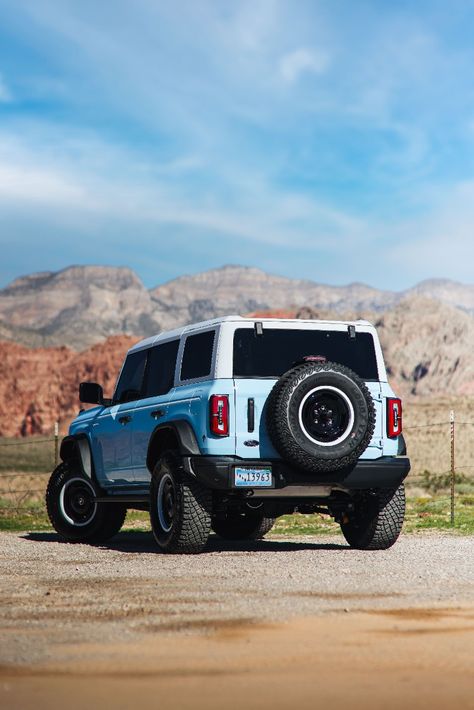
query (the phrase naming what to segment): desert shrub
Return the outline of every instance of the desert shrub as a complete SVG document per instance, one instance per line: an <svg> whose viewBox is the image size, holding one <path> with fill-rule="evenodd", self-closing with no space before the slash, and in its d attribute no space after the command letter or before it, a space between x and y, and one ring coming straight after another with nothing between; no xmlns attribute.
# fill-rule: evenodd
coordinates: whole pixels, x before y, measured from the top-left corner
<svg viewBox="0 0 474 710"><path fill-rule="evenodd" d="M443 473L433 473L427 470L422 472L423 486L426 490L435 493L439 491L450 488L451 484L451 472ZM469 482L469 478L462 472L455 473L454 481L455 485L464 484Z"/></svg>

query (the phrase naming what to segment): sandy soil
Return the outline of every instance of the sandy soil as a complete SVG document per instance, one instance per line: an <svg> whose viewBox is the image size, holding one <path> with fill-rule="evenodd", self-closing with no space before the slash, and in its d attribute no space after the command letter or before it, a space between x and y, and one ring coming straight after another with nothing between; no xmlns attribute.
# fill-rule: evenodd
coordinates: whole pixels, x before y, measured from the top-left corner
<svg viewBox="0 0 474 710"><path fill-rule="evenodd" d="M214 540L205 554L191 557L156 556L149 538L130 535L116 538L107 548L60 544L54 535L0 535L0 707L4 710L152 707L161 709L268 708L425 708L474 707L474 539L435 535L403 537L392 550L376 553L351 551L337 538L271 539L262 543L222 545Z"/></svg>
<svg viewBox="0 0 474 710"><path fill-rule="evenodd" d="M132 643L61 646L62 661L32 668L3 669L0 676L0 699L2 708L15 710L98 707L131 708L135 706L184 709L219 708L314 708L322 704L337 708L425 708L474 707L474 607L461 609L402 610L375 613L304 618L273 625L217 624L211 634L203 636L156 636Z"/></svg>

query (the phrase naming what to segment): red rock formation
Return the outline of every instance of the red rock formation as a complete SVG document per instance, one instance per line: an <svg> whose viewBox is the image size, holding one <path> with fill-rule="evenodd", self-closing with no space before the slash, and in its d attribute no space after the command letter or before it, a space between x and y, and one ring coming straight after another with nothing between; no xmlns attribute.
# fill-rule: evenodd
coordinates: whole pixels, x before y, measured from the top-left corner
<svg viewBox="0 0 474 710"><path fill-rule="evenodd" d="M344 318L357 318L363 315L376 324L386 359L388 374L396 392L403 396L474 395L474 362L472 358L472 345L474 341L474 320L469 314L432 300L417 297L404 300L394 308L382 314L353 312L342 315L308 307L296 310L278 309L271 311L257 310L251 317ZM53 432L55 421L60 420L62 432L79 409L78 386L82 380L96 381L103 385L105 396L110 396L125 353L138 338L120 334L79 353L66 347L32 349L10 342L0 341L0 436L24 436L38 433L46 435Z"/></svg>
<svg viewBox="0 0 474 710"><path fill-rule="evenodd" d="M52 435L55 421L60 420L62 432L79 409L78 392L79 381L87 380L96 381L103 385L106 396L111 394L124 356L136 339L128 336L114 336L89 349L79 353L65 347L32 349L9 342L0 342L0 436L24 436L34 434Z"/></svg>

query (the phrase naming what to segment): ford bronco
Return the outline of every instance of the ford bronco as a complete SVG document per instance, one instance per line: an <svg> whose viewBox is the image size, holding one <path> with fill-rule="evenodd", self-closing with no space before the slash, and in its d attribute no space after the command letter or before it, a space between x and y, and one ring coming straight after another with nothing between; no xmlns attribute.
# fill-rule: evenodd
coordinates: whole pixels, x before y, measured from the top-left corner
<svg viewBox="0 0 474 710"><path fill-rule="evenodd" d="M211 530L224 539L255 539L265 536L280 515L291 513L326 513L334 518L350 546L361 549L387 549L398 539L405 513L404 480L410 469L402 434L402 405L389 386L380 343L375 328L366 321L352 322L254 319L231 316L188 326L143 340L128 351L111 400L104 398L102 387L95 383L80 383L79 399L96 407L78 413L60 447L61 462L51 475L46 494L47 511L54 529L68 541L101 543L119 532L129 508L149 511L152 530L160 551L173 553L197 553L205 547Z"/></svg>

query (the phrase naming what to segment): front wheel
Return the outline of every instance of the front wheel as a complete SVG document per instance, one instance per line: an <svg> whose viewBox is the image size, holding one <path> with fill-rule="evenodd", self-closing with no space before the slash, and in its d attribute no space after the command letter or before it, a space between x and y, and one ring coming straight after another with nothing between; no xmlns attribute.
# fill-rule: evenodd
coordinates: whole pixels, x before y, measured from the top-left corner
<svg viewBox="0 0 474 710"><path fill-rule="evenodd" d="M263 512L257 511L247 511L244 513L234 512L228 513L223 517L216 518L212 523L212 528L215 533L223 539L232 540L253 540L262 539L272 528L275 522L275 518L269 517L265 517Z"/></svg>
<svg viewBox="0 0 474 710"><path fill-rule="evenodd" d="M355 501L354 511L349 518L341 523L341 529L344 536L351 547L359 549L367 549L378 550L390 548L399 537L404 520L405 512L405 492L404 483L396 489L382 489L375 492L362 492Z"/></svg>
<svg viewBox="0 0 474 710"><path fill-rule="evenodd" d="M123 505L116 503L96 503L95 498L101 493L94 482L75 469L70 463L64 462L57 467L53 472L48 483L46 494L46 505L48 516L53 527L62 538L70 542L88 543L95 544L104 542L118 533L124 522L126 514L126 509Z"/></svg>
<svg viewBox="0 0 474 710"><path fill-rule="evenodd" d="M150 517L153 534L161 551L168 553L200 553L206 545L210 533L212 500L211 492L190 476L184 470L179 456L170 450L162 455L155 466L152 476L150 490Z"/></svg>

